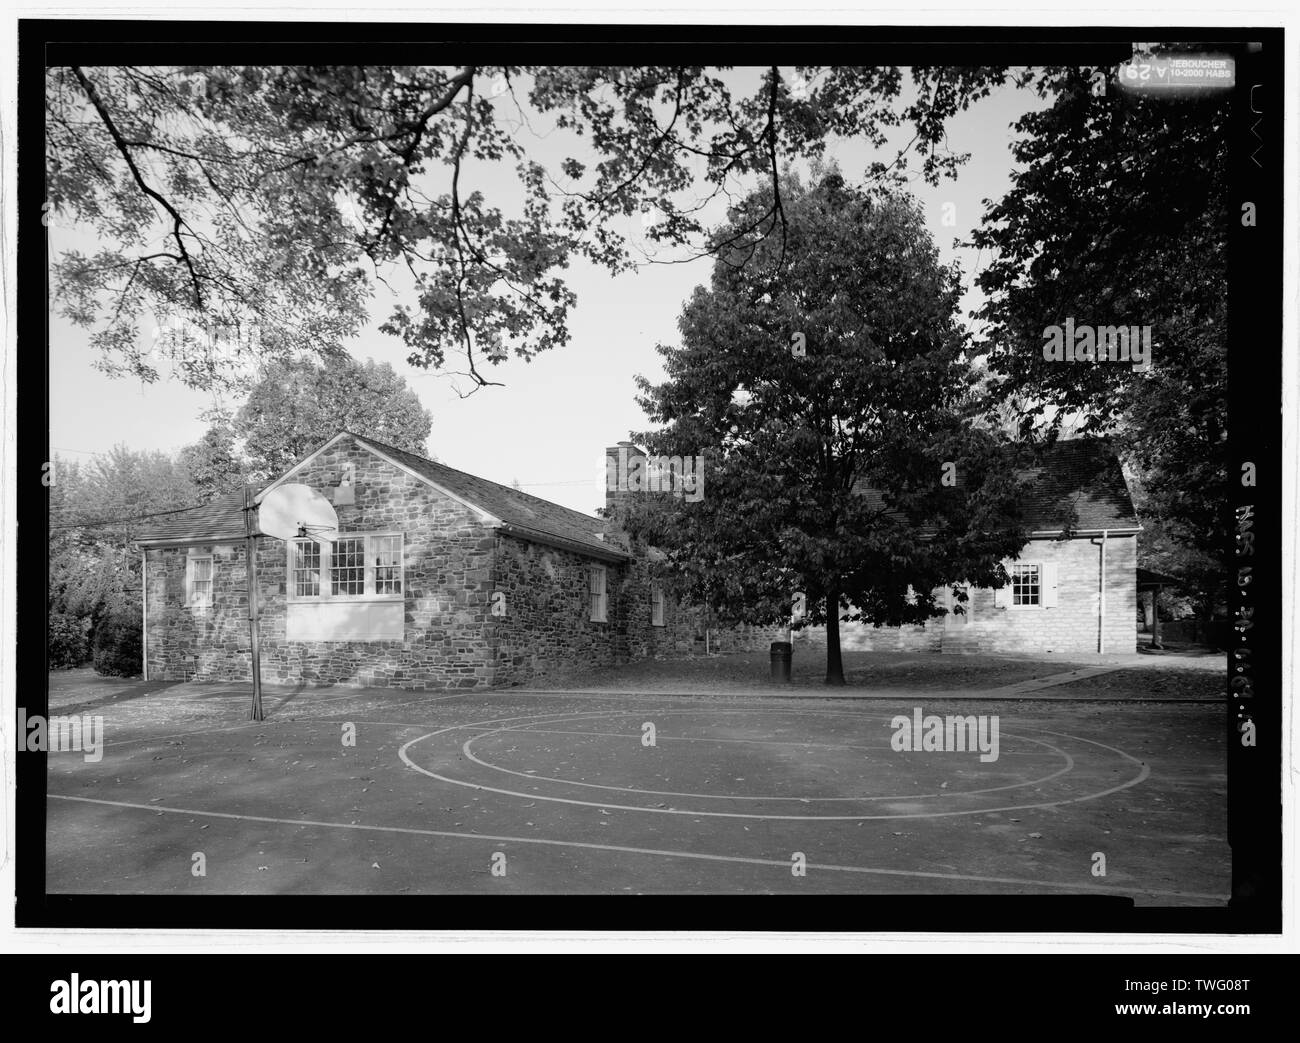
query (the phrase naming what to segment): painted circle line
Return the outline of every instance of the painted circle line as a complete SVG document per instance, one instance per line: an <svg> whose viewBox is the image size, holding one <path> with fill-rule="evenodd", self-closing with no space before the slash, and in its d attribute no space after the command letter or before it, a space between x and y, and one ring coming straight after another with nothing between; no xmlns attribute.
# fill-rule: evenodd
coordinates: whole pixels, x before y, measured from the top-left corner
<svg viewBox="0 0 1300 1043"><path fill-rule="evenodd" d="M527 779L612 791L652 795L724 800L824 802L863 802L887 800L895 801L970 796L1041 784L1073 770L1074 760L1068 753L1046 742L1008 733L1009 737L1023 739L1046 747L1065 759L1065 766L1052 773L1037 779L982 789L921 794L833 797L805 796L781 796L738 794L714 794L691 792L662 791L597 784L526 773L502 767L482 759L471 751L470 746L479 740L510 731L527 734L528 729L499 728L472 736L462 745L462 751L469 760L491 770ZM882 715L862 715L856 715L866 719L885 719ZM713 711L673 711L684 713ZM626 711L611 711L616 715ZM627 735L632 740L636 735Z"/></svg>
<svg viewBox="0 0 1300 1043"><path fill-rule="evenodd" d="M1095 793L1052 801L978 809L891 814L809 815L763 814L642 807L547 796L476 784L448 777L416 764L408 753L412 747L435 737L468 728L481 728L523 720L556 723L638 713L614 709L580 714L553 714L507 717L439 729L408 741L398 751L399 758L410 768L433 779L457 786L533 801L539 800L570 805L648 813L755 820L856 821L937 818L1040 809L1099 799L1141 783L1150 775L1150 767L1126 752L1096 741L1042 729L1034 729L1040 733L1087 744L1117 755L1138 766L1139 770L1133 778ZM659 711L659 715L743 714L773 713L787 716L836 716L883 719L883 715L871 715L831 711L799 711L764 709L735 709L731 710L697 710ZM917 798L897 797L899 801Z"/></svg>

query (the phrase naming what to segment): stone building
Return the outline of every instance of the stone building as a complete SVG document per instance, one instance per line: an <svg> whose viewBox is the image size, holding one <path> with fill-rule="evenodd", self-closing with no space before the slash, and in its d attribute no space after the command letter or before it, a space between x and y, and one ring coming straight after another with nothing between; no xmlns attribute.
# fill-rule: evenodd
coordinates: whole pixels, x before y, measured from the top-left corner
<svg viewBox="0 0 1300 1043"><path fill-rule="evenodd" d="M1098 438L1059 441L1046 450L1038 466L1025 476L1030 493L1024 507L1030 538L1016 560L1004 563L1013 582L999 589L968 588L964 613L951 612L955 601L949 588L938 596L950 613L923 626L877 628L861 624L841 624L841 647L846 649L1001 653L1133 653L1137 645L1137 538L1140 527L1118 458L1107 442ZM802 639L809 644L824 643L824 635L811 628Z"/></svg>
<svg viewBox="0 0 1300 1043"><path fill-rule="evenodd" d="M549 673L716 650L765 649L785 631L754 628L714 631L700 609L675 603L653 579L653 550L635 548L613 524L351 433L341 432L256 494L285 482L305 483L334 502L340 529L335 541L257 539L256 566L263 677L268 682L449 689L511 685ZM1044 519L1066 499L1079 511L1074 535L1062 541L1059 529L1039 528L1012 570L1014 584L1000 591L973 591L967 615L898 630L842 624L844 648L911 648L941 651L1133 651L1136 638L1136 520L1116 461L1100 481L1092 472L1082 487L1068 448L1039 485ZM163 520L137 538L144 555L144 659L148 679L248 679L250 670L243 492ZM825 636L813 627L796 633L796 643L814 645ZM606 455L638 453L625 443ZM613 487L606 495L610 505L625 493Z"/></svg>

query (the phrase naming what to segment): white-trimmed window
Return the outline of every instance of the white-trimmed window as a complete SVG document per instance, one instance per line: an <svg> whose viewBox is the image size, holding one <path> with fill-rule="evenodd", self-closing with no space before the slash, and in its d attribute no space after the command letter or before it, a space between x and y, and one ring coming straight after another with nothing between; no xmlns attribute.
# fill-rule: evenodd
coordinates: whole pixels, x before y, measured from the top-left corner
<svg viewBox="0 0 1300 1043"><path fill-rule="evenodd" d="M333 596L363 596L366 592L365 572L366 554L366 539L363 535L336 538L330 549L330 590Z"/></svg>
<svg viewBox="0 0 1300 1043"><path fill-rule="evenodd" d="M400 598L404 592L403 538L400 533L348 533L331 542L299 538L289 543L290 567L289 601L369 600L373 599L390 600Z"/></svg>
<svg viewBox="0 0 1300 1043"><path fill-rule="evenodd" d="M402 537L398 535L373 536L368 560L373 564L374 572L373 588L376 595L399 595L403 593L402 558Z"/></svg>
<svg viewBox="0 0 1300 1043"><path fill-rule="evenodd" d="M1053 608L1058 605L1058 568L1056 563L1016 562L1007 565L1010 582L995 591L995 607L1000 608L1030 609Z"/></svg>
<svg viewBox="0 0 1300 1043"><path fill-rule="evenodd" d="M1012 606L1019 607L1040 605L1042 585L1041 566L1037 564L1016 563L1013 567L1011 576L1012 582Z"/></svg>
<svg viewBox="0 0 1300 1043"><path fill-rule="evenodd" d="M320 596L321 588L321 545L309 539L299 539L292 542L292 561L291 565L292 581L292 596L296 598L316 598Z"/></svg>
<svg viewBox="0 0 1300 1043"><path fill-rule="evenodd" d="M594 622L607 622L607 567L599 565L591 565L588 571L588 585L590 612L590 620Z"/></svg>
<svg viewBox="0 0 1300 1043"><path fill-rule="evenodd" d="M651 588L651 626L665 627L665 601L664 592L661 586L654 584Z"/></svg>
<svg viewBox="0 0 1300 1043"><path fill-rule="evenodd" d="M211 608L212 604L214 558L210 555L200 555L186 558L186 601L190 608L198 610L206 610Z"/></svg>

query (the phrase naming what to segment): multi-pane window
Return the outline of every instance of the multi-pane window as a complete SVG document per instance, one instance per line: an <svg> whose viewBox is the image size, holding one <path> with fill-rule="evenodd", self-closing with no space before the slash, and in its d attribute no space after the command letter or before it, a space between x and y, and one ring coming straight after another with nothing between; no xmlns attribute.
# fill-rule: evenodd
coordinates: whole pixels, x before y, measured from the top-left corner
<svg viewBox="0 0 1300 1043"><path fill-rule="evenodd" d="M400 594L402 590L402 536L377 536L371 538L372 547L371 554L374 565L374 593L379 594Z"/></svg>
<svg viewBox="0 0 1300 1043"><path fill-rule="evenodd" d="M290 594L293 599L315 600L400 597L403 593L403 537L399 534L348 534L333 541L293 540L290 546Z"/></svg>
<svg viewBox="0 0 1300 1043"><path fill-rule="evenodd" d="M1041 581L1040 566L1036 564L1023 564L1017 563L1012 570L1012 604L1016 606L1027 605L1039 605L1041 601Z"/></svg>
<svg viewBox="0 0 1300 1043"><path fill-rule="evenodd" d="M651 589L651 622L652 626L661 627L665 625L664 618L664 609L665 605L663 588L655 584Z"/></svg>
<svg viewBox="0 0 1300 1043"><path fill-rule="evenodd" d="M365 537L340 537L334 541L331 550L331 590L334 595L355 596L365 593Z"/></svg>
<svg viewBox="0 0 1300 1043"><path fill-rule="evenodd" d="M189 595L189 604L194 608L209 608L212 603L213 569L213 558L209 556L196 556L188 559L190 588Z"/></svg>
<svg viewBox="0 0 1300 1043"><path fill-rule="evenodd" d="M593 565L589 569L588 575L589 585L590 620L597 622L607 622L606 567Z"/></svg>
<svg viewBox="0 0 1300 1043"><path fill-rule="evenodd" d="M299 597L316 597L320 596L321 545L311 540L294 540L292 572L294 596Z"/></svg>

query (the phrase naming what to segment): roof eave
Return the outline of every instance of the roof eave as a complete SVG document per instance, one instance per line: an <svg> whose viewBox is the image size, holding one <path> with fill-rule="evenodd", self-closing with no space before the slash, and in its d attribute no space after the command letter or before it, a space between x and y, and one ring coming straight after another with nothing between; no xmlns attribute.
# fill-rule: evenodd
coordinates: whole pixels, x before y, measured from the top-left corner
<svg viewBox="0 0 1300 1043"><path fill-rule="evenodd" d="M497 531L522 539L577 553L584 556L612 562L624 562L634 559L631 554L612 547L597 547L541 530L532 529L508 523L502 523L494 527Z"/></svg>
<svg viewBox="0 0 1300 1043"><path fill-rule="evenodd" d="M138 548L145 549L150 549L211 543L224 543L244 539L245 533L217 534L168 538L137 538L133 541Z"/></svg>

